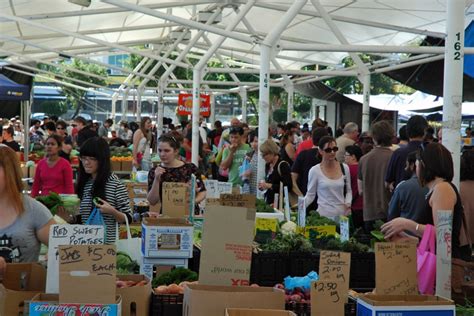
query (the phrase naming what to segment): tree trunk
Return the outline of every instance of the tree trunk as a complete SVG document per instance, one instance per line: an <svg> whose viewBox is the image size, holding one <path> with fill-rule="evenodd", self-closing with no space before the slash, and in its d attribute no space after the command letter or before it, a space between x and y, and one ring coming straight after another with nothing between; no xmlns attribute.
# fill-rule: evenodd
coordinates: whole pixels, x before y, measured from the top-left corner
<svg viewBox="0 0 474 316"><path fill-rule="evenodd" d="M81 109L82 105L82 100L80 100L77 105L76 108L75 112L72 117L71 119L77 118L76 117L76 115L77 117Z"/></svg>

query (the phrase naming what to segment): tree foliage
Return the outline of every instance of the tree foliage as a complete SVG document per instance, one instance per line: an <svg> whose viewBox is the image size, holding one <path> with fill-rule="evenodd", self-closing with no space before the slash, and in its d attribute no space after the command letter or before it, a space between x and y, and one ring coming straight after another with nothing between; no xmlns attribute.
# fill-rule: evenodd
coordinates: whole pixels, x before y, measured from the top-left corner
<svg viewBox="0 0 474 316"><path fill-rule="evenodd" d="M60 116L66 113L68 108L67 108L66 104L62 101L52 100L42 101L37 107L37 112L42 112L48 115L49 116L55 115L59 117Z"/></svg>

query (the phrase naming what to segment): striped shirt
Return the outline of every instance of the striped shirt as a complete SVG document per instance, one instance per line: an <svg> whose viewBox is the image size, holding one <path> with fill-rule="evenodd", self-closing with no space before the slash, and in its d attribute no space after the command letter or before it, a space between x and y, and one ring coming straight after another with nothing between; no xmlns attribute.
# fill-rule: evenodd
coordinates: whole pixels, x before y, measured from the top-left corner
<svg viewBox="0 0 474 316"><path fill-rule="evenodd" d="M118 211L126 214L130 222L132 215L128 194L125 186L114 173L109 176L109 177L105 186L105 200ZM93 209L92 192L94 181L95 180L91 179L85 185L82 199L80 205L80 213L83 225L85 224L89 217ZM113 215L102 213L106 227L106 244L114 243L116 239L117 225L117 221Z"/></svg>

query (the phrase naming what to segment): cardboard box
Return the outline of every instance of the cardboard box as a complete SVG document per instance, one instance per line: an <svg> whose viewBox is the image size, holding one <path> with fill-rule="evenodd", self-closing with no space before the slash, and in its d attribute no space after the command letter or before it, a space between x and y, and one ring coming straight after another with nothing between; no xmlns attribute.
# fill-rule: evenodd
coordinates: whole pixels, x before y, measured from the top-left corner
<svg viewBox="0 0 474 316"><path fill-rule="evenodd" d="M23 314L24 301L30 300L39 293L44 292L46 283L46 271L43 266L37 263L16 263L11 264L7 264L3 280L3 283L0 283L0 315L10 316Z"/></svg>
<svg viewBox="0 0 474 316"><path fill-rule="evenodd" d="M60 259L59 266L59 303L104 304L114 304L116 301L116 249L115 245L86 245L64 246L58 246L58 254Z"/></svg>
<svg viewBox="0 0 474 316"><path fill-rule="evenodd" d="M142 253L144 257L157 258L192 258L193 252L193 225L183 218L164 218L160 219L150 218L144 218L142 224Z"/></svg>
<svg viewBox="0 0 474 316"><path fill-rule="evenodd" d="M423 316L427 315L446 316L455 316L455 306L453 301L436 296L414 295L372 295L368 294L359 297L357 301L357 316L380 316L385 315L408 316Z"/></svg>
<svg viewBox="0 0 474 316"><path fill-rule="evenodd" d="M224 316L226 308L246 308L269 309L284 310L285 304L285 295L283 291L267 287L242 287L220 286L201 285L193 284L186 287L184 293L183 312L183 316Z"/></svg>
<svg viewBox="0 0 474 316"><path fill-rule="evenodd" d="M110 161L111 165L111 171L121 171L122 169L122 162L120 161L111 161L113 160Z"/></svg>
<svg viewBox="0 0 474 316"><path fill-rule="evenodd" d="M130 171L131 173L133 165L132 161L122 161L121 164L121 171Z"/></svg>
<svg viewBox="0 0 474 316"><path fill-rule="evenodd" d="M38 294L31 300L29 307L29 316L60 316L64 315L85 316L93 315L110 316L121 316L121 298L118 294L114 303L110 304L104 304L96 303L92 304L84 303L59 303L59 295L55 294Z"/></svg>
<svg viewBox="0 0 474 316"><path fill-rule="evenodd" d="M122 300L122 316L143 315L149 315L149 309L151 297L151 280L143 275L118 275L117 278L123 281L130 281L139 282L145 280L148 282L145 286L135 286L127 288L117 288L116 293L121 296Z"/></svg>
<svg viewBox="0 0 474 316"><path fill-rule="evenodd" d="M296 316L296 314L291 311L281 310L258 309L242 309L228 308L230 309L226 309L226 316Z"/></svg>
<svg viewBox="0 0 474 316"><path fill-rule="evenodd" d="M140 265L140 273L145 275L148 279L153 279L154 275L153 276L154 267L171 267L169 268L176 267L181 267L188 268L188 259L180 258L166 258L162 259L158 258L150 258L144 257Z"/></svg>

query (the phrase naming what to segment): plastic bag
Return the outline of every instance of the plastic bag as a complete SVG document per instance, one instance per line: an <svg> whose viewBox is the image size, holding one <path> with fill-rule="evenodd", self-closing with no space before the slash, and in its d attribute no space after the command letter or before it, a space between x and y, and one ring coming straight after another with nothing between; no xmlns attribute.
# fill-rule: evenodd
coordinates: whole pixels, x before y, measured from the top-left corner
<svg viewBox="0 0 474 316"><path fill-rule="evenodd" d="M107 233L107 227L101 212L97 207L94 207L89 217L85 223L85 225L98 225L104 227L104 237L105 243L109 243L114 241L107 241L106 239Z"/></svg>
<svg viewBox="0 0 474 316"><path fill-rule="evenodd" d="M295 277L287 276L284 280L284 285L285 289L289 290L293 290L294 288L299 287L305 289L310 289L311 287L311 282L318 281L319 279L319 274L314 271L310 271L306 276L302 277Z"/></svg>

